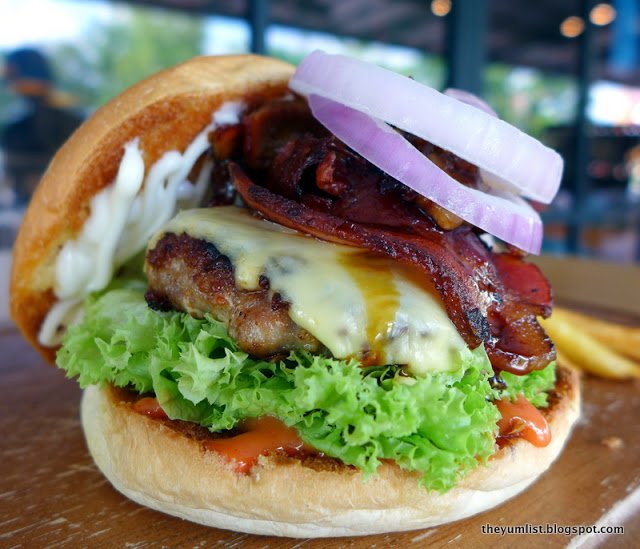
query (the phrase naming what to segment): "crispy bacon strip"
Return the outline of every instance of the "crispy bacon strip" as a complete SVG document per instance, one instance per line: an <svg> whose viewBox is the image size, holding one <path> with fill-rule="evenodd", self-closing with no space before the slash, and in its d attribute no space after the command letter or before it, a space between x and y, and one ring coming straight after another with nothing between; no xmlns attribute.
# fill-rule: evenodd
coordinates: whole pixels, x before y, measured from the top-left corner
<svg viewBox="0 0 640 549"><path fill-rule="evenodd" d="M535 266L525 263L517 253L495 254L483 244L474 230L466 224L446 223L448 230L444 230L430 203L365 160L317 125L303 101L278 101L261 107L243 117L243 169L232 164L228 175L247 204L268 219L326 240L367 248L418 268L433 283L440 294L450 317L470 347L484 343L495 369L523 373L543 367L554 358L553 346L538 323L535 316L548 316L551 308L551 291L545 278ZM478 188L482 183L477 168L450 153L412 136L407 136L417 148L463 184ZM252 180L263 182L264 186L255 185Z"/></svg>
<svg viewBox="0 0 640 549"><path fill-rule="evenodd" d="M320 163L327 154L326 140L306 135L300 138L289 141L275 157L269 168L269 186L273 191L286 197L298 200L302 197L303 191L301 183L306 171Z"/></svg>
<svg viewBox="0 0 640 549"><path fill-rule="evenodd" d="M415 193L374 166L363 158L349 150L344 145L333 138L317 139L324 147L316 146L316 158L315 181L311 184L307 182L297 201L316 210L358 223L378 226L419 234L430 235L436 228L433 221L414 201ZM292 164L287 158L287 150L282 150L273 163ZM266 186L278 194L282 194L272 182L274 178L270 177ZM299 139L292 142L298 152L303 149ZM299 189L301 184L297 182Z"/></svg>
<svg viewBox="0 0 640 549"><path fill-rule="evenodd" d="M275 154L295 137L307 134L318 135L327 135L326 131L312 115L305 101L298 100L281 100L267 103L244 116L242 122L244 137L243 146L244 160L250 169L264 169L270 165Z"/></svg>
<svg viewBox="0 0 640 549"><path fill-rule="evenodd" d="M550 285L543 274L536 265L524 262L519 256L505 253L493 255L493 262L504 285L514 300L527 305L537 316L548 317L551 313L553 299Z"/></svg>
<svg viewBox="0 0 640 549"><path fill-rule="evenodd" d="M505 370L520 374L545 367L555 356L552 344L536 320L536 315L546 311L550 305L542 297L551 295L548 284L535 268L521 262L517 263L507 258L498 259L497 265L492 261L496 256L485 247L470 227L465 225L448 232L434 230L411 234L388 227L375 227L345 219L284 197L252 182L238 165L231 163L229 169L230 177L236 189L248 206L270 220L328 241L361 247L388 256L419 270L433 283L442 298L450 318L469 346L474 348L483 343L495 369ZM521 278L534 281L538 288L521 287Z"/></svg>

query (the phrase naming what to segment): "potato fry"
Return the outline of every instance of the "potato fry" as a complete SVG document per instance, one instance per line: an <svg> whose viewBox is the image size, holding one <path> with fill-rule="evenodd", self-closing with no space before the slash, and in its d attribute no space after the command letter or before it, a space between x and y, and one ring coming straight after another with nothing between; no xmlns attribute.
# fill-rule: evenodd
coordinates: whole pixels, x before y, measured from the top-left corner
<svg viewBox="0 0 640 549"><path fill-rule="evenodd" d="M640 378L640 365L610 349L595 339L588 333L562 314L557 314L556 310L549 319L539 319L542 325L556 345L561 356L566 356L569 362L577 365L586 371L599 376L614 379L623 379L632 377Z"/></svg>
<svg viewBox="0 0 640 549"><path fill-rule="evenodd" d="M563 318L618 353L624 355L637 361L640 361L640 327L635 327L627 326L594 318L583 314L556 307L553 313L554 317L558 316Z"/></svg>
<svg viewBox="0 0 640 549"><path fill-rule="evenodd" d="M574 362L565 355L564 355L560 349L556 345L556 350L557 360L561 365L576 371L581 375L584 373L584 370L581 368Z"/></svg>

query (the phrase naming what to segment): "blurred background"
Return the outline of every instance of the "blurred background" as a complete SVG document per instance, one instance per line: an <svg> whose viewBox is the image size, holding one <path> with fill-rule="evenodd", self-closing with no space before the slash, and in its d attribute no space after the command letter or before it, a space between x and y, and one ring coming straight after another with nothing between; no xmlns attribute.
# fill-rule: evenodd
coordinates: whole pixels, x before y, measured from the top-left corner
<svg viewBox="0 0 640 549"><path fill-rule="evenodd" d="M199 54L259 52L296 62L314 49L347 54L378 63L441 90L448 86L466 89L484 97L503 118L558 150L566 158L562 190L553 205L545 210L545 253L578 254L620 262L640 262L640 0L613 0L605 3L587 0L295 0L0 0L0 248L10 249L24 208L52 153L81 120L106 101L144 76Z"/></svg>

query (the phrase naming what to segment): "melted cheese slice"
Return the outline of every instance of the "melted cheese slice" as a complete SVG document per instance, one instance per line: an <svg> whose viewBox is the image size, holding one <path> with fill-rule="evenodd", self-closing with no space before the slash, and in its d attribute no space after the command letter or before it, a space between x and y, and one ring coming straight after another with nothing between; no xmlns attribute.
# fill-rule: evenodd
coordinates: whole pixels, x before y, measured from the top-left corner
<svg viewBox="0 0 640 549"><path fill-rule="evenodd" d="M422 281L417 273L391 260L360 249L324 242L252 216L245 210L233 206L183 211L167 223L148 245L150 250L165 233L184 234L210 242L233 263L237 287L248 290L259 289L259 276L264 275L269 279L271 292L278 293L290 304L289 313L292 320L313 335L338 358L358 357L371 364L403 364L415 375L437 370L447 370L458 366L461 353L470 352L445 312L439 297L428 282Z"/></svg>

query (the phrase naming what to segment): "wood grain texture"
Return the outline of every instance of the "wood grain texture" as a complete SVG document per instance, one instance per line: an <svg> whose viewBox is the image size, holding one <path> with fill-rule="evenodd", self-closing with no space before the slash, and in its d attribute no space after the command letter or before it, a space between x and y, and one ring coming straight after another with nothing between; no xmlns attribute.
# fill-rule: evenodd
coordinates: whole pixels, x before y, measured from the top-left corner
<svg viewBox="0 0 640 549"><path fill-rule="evenodd" d="M124 498L111 487L94 466L85 446L80 426L78 410L80 391L75 382L66 380L61 372L44 364L40 358L12 328L0 332L0 373L2 396L0 403L0 444L3 472L0 482L0 547L185 547L287 548L390 547L402 546L469 547L500 546L537 547L541 545L556 547L575 546L635 547L640 533L640 422L640 386L636 383L618 383L590 378L584 379L584 403L583 416L563 454L549 472L522 495L489 512L460 522L422 531L355 538L316 540L293 540L245 535L202 527L140 507ZM599 522L625 526L625 535L599 537L552 535L488 535L482 533L482 525L507 526L526 524L592 525ZM602 442L609 436L619 437L625 446L613 450Z"/></svg>

